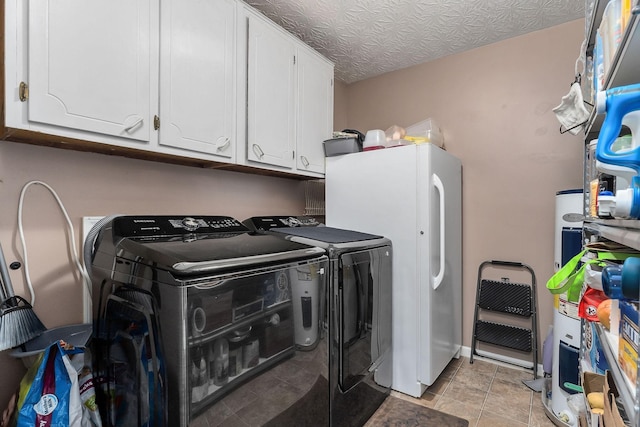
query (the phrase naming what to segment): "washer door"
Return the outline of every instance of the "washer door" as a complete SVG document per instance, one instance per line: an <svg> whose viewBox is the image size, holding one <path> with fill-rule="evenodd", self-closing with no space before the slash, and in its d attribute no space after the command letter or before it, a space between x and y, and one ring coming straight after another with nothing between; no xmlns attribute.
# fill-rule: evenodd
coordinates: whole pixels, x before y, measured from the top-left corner
<svg viewBox="0 0 640 427"><path fill-rule="evenodd" d="M108 368L98 372L107 377L109 389L107 393L109 425L117 425L131 423L139 425L150 425L163 426L167 425L165 384L166 380L162 358L153 300L151 295L125 286L107 297L104 320L107 339L103 344L106 348Z"/></svg>

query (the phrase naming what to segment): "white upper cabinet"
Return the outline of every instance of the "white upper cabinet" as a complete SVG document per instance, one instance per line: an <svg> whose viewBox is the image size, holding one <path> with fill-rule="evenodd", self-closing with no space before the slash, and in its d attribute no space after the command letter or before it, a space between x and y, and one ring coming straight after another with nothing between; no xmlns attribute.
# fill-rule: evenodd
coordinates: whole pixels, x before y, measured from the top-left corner
<svg viewBox="0 0 640 427"><path fill-rule="evenodd" d="M235 160L236 146L236 48L236 0L201 1L197 0L170 0L161 2L160 98L160 125L159 144L213 155L227 161Z"/></svg>
<svg viewBox="0 0 640 427"><path fill-rule="evenodd" d="M333 112L333 65L292 35L243 2L234 0L4 0L5 80L5 128L22 131L14 139L62 146L124 155L184 163L185 159L232 164L310 177L324 176L322 141L331 136Z"/></svg>
<svg viewBox="0 0 640 427"><path fill-rule="evenodd" d="M296 38L260 14L247 8L246 12L247 38L247 113L246 158L249 164L316 177L324 176L324 158L323 141L331 137L333 126L333 64Z"/></svg>
<svg viewBox="0 0 640 427"><path fill-rule="evenodd" d="M297 127L297 139L296 168L299 170L324 174L325 168L325 161L323 141L331 137L333 129L333 78L334 74L333 65L316 53L305 47L300 47L297 54L298 80L298 95L297 110L298 114Z"/></svg>
<svg viewBox="0 0 640 427"><path fill-rule="evenodd" d="M247 121L247 157L251 161L292 168L294 164L295 136L295 100L294 96L295 84L295 45L290 35L286 34L272 24L257 16L248 15L248 46Z"/></svg>
<svg viewBox="0 0 640 427"><path fill-rule="evenodd" d="M28 10L28 77L26 83L29 89L28 116L29 121L149 142L153 126L153 109L150 104L157 96L157 84L149 77L157 73L157 41L158 27L152 16L154 11L149 0L131 1L127 0L94 1L76 0L30 0Z"/></svg>

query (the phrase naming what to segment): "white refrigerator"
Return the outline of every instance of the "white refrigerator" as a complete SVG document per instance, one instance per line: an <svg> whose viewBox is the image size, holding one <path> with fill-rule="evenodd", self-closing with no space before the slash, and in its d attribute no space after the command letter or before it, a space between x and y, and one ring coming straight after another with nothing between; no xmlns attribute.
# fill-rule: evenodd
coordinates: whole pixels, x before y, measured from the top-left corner
<svg viewBox="0 0 640 427"><path fill-rule="evenodd" d="M327 158L325 182L326 200L326 225L381 235L392 240L393 262L392 321L393 389L415 397L421 396L427 387L433 383L452 359L460 356L462 330L461 219L461 161L433 144L419 144L349 154Z"/></svg>

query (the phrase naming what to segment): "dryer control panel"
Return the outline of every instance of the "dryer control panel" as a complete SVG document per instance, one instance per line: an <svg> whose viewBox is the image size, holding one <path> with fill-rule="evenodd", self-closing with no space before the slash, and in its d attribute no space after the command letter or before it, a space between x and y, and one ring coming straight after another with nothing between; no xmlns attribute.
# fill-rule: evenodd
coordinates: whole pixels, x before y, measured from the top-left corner
<svg viewBox="0 0 640 427"><path fill-rule="evenodd" d="M316 227L321 225L315 218L303 216L263 216L261 217L253 217L244 221L243 224L255 231L268 231L274 228L279 228L288 227L292 228L301 227Z"/></svg>

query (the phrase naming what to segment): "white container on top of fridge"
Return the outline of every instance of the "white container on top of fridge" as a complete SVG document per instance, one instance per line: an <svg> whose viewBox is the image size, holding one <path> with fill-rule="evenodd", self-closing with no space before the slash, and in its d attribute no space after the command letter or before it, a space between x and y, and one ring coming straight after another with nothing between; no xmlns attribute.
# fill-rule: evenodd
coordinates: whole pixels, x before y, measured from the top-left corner
<svg viewBox="0 0 640 427"><path fill-rule="evenodd" d="M437 378L452 359L459 357L462 337L461 214L461 161L433 144L419 144L351 154L327 158L325 179L326 193L326 225L382 235L392 240L393 254L393 377L392 388L415 397L420 396Z"/></svg>

